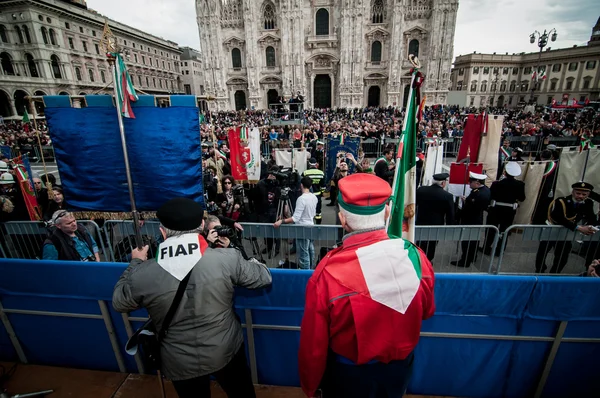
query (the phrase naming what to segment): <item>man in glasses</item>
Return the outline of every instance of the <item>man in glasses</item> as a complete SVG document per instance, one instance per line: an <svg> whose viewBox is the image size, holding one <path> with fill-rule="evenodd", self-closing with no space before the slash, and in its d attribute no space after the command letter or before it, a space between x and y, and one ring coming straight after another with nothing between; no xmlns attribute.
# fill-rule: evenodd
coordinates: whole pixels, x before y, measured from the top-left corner
<svg viewBox="0 0 600 398"><path fill-rule="evenodd" d="M57 228L48 239L44 242L43 253L43 260L49 260L82 261L100 261L98 246L95 241L86 228L78 224L72 213L64 210L59 210L53 214L51 222Z"/></svg>

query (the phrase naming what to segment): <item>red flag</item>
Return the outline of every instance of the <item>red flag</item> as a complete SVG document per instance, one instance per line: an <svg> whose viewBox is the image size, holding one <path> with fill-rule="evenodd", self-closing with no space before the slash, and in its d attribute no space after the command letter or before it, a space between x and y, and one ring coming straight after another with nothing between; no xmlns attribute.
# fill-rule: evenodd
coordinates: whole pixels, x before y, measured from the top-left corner
<svg viewBox="0 0 600 398"><path fill-rule="evenodd" d="M483 129L485 125L484 121L487 119L487 115L482 114L477 116L470 114L467 120L457 159L459 161L469 157L471 162L477 162Z"/></svg>
<svg viewBox="0 0 600 398"><path fill-rule="evenodd" d="M19 184L28 212L31 221L39 221L42 219L41 210L38 204L34 189L31 184L27 171L21 157L18 157L13 159L15 175Z"/></svg>
<svg viewBox="0 0 600 398"><path fill-rule="evenodd" d="M238 181L247 181L248 179L246 168L245 156L248 156L249 150L246 142L242 141L240 135L240 127L228 130L228 138L230 149L230 158L232 177Z"/></svg>

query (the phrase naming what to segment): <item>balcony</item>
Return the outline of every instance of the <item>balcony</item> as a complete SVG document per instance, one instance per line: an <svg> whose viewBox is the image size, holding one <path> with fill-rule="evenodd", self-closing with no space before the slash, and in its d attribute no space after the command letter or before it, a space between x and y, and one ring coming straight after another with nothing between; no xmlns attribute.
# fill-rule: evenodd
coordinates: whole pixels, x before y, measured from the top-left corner
<svg viewBox="0 0 600 398"><path fill-rule="evenodd" d="M366 69L371 70L378 70L387 69L388 65L388 63L387 61L383 61L375 62L368 61L367 63L366 61Z"/></svg>
<svg viewBox="0 0 600 398"><path fill-rule="evenodd" d="M338 39L337 34L330 34L328 35L319 35L307 36L305 41L308 49L323 48L338 48Z"/></svg>

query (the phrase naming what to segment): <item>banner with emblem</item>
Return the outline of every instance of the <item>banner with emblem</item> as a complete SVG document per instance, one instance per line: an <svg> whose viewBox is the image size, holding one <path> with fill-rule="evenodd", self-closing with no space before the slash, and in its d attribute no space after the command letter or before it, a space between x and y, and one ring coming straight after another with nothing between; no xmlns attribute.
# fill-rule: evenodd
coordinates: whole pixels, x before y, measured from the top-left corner
<svg viewBox="0 0 600 398"><path fill-rule="evenodd" d="M328 140L328 148L326 154L326 171L325 173L326 181L330 181L332 179L337 163L337 159L339 155L343 155L348 165L349 174L355 173L355 168L353 162L346 159L346 154L351 153L355 159L358 159L358 150L360 146L360 138L356 137L347 137L344 138L342 143L340 138L336 138Z"/></svg>
<svg viewBox="0 0 600 398"><path fill-rule="evenodd" d="M257 127L250 131L244 126L239 126L228 130L228 136L230 151L230 159L232 176L238 181L242 181L257 182L260 178L260 134Z"/></svg>
<svg viewBox="0 0 600 398"><path fill-rule="evenodd" d="M41 210L38 204L31 176L29 161L26 155L12 159L11 162L13 163L14 173L19 185L31 221L38 221L42 219Z"/></svg>

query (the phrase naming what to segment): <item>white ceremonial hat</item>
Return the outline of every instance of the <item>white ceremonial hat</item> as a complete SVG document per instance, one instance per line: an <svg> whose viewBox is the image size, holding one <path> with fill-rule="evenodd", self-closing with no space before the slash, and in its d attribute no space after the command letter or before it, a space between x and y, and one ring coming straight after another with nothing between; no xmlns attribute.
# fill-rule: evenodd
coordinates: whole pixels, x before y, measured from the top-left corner
<svg viewBox="0 0 600 398"><path fill-rule="evenodd" d="M488 175L475 173L473 172L469 172L469 176L471 179L480 180L486 180L487 176Z"/></svg>
<svg viewBox="0 0 600 398"><path fill-rule="evenodd" d="M508 162L505 167L505 170L507 174L511 176L516 177L520 176L522 172L521 168L518 163L514 162Z"/></svg>

